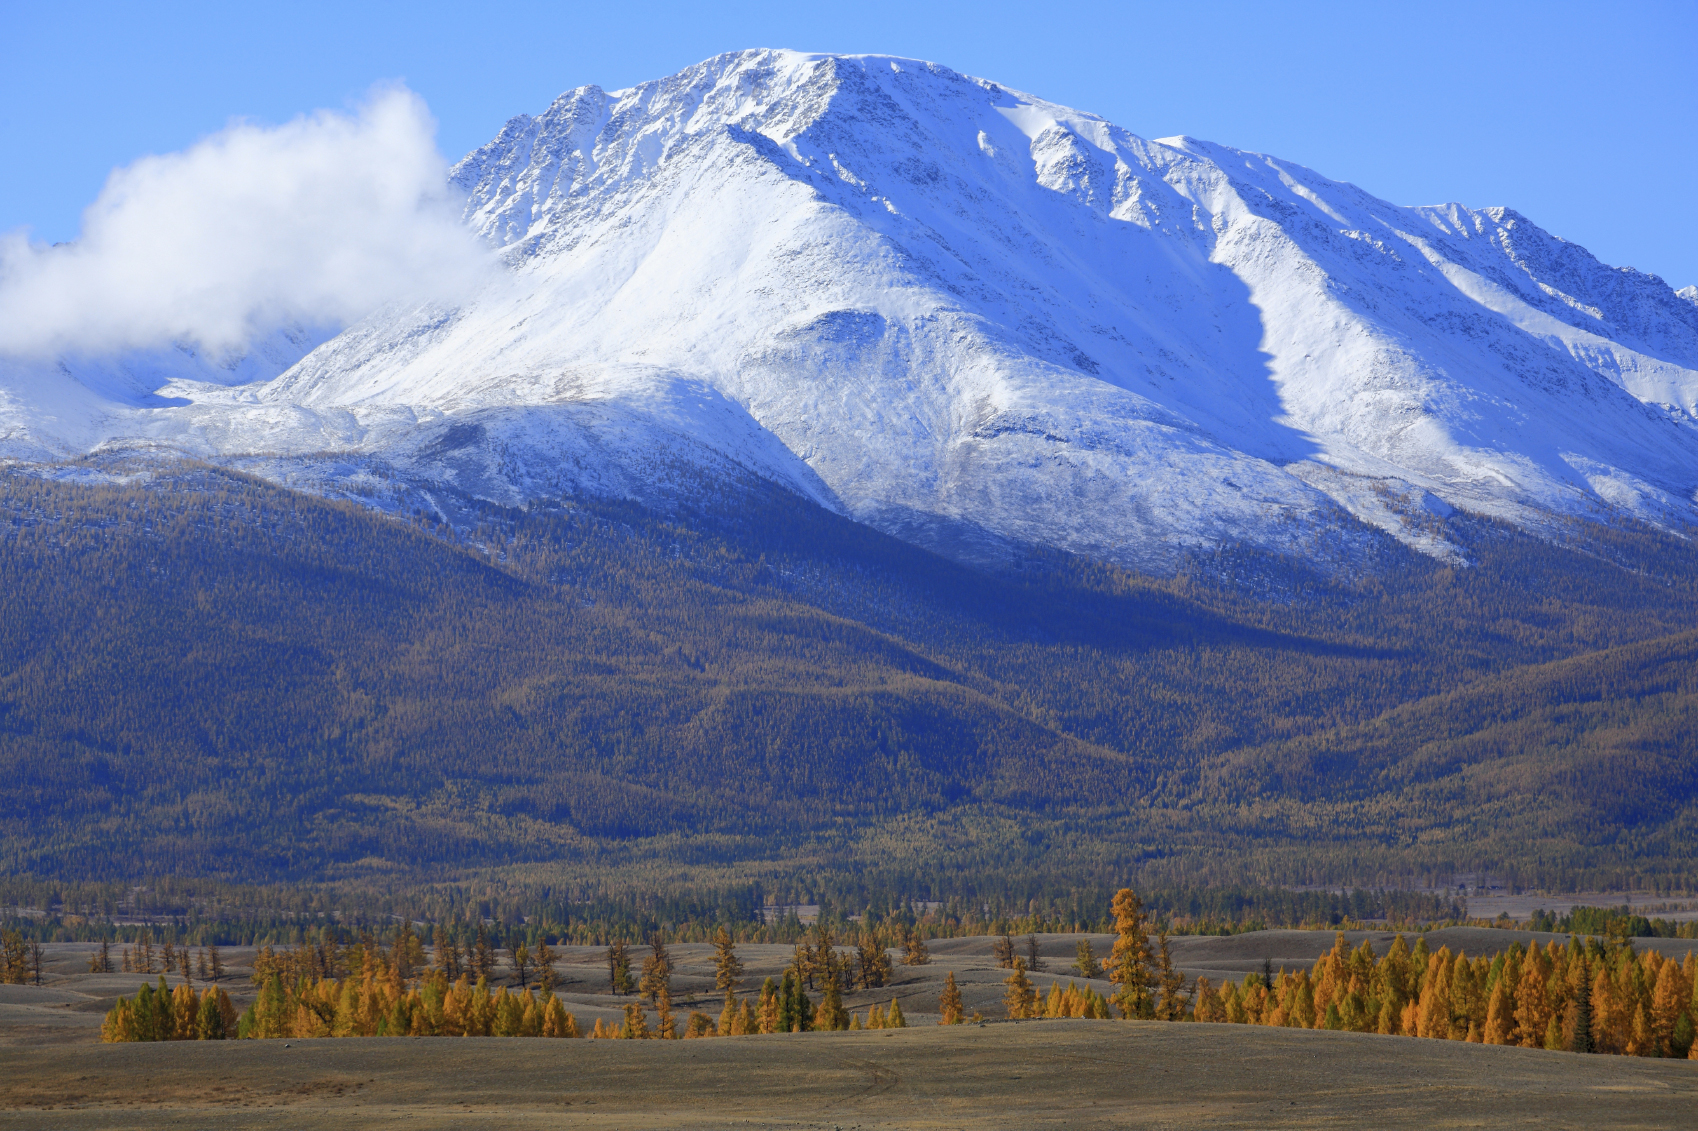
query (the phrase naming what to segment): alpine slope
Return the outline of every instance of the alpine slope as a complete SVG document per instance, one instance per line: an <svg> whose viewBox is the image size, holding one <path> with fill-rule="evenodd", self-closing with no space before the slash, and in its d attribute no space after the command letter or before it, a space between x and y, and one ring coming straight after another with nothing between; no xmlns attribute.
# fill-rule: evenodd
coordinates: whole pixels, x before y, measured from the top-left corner
<svg viewBox="0 0 1698 1131"><path fill-rule="evenodd" d="M1577 517L1609 522L1625 517L1682 532L1698 518L1698 292L1598 260L1506 208L1400 207L1286 161L1184 137L1145 140L1095 116L913 59L757 50L725 55L629 90L572 89L539 116L519 116L451 171L467 221L501 264L459 303L384 308L329 339L295 330L264 343L259 360L215 366L189 356L53 366L0 363L0 452L41 461L123 444L230 461L296 485L378 499L371 483L436 485L508 504L584 491L641 497L750 476L778 483L847 516L955 555L976 559L1035 544L1155 571L1227 542L1319 556L1387 534L1436 557L1457 556L1440 519L1458 509L1556 533Z"/></svg>

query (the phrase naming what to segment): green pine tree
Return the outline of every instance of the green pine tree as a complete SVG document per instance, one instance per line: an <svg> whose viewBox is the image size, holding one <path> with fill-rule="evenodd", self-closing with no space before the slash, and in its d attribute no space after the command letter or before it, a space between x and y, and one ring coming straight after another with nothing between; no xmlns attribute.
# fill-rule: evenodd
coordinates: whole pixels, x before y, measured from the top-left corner
<svg viewBox="0 0 1698 1131"><path fill-rule="evenodd" d="M794 998L799 991L794 973L788 970L784 973L778 994L778 1014L776 1031L780 1033L789 1033L795 1029L795 1021L793 1007Z"/></svg>
<svg viewBox="0 0 1698 1131"><path fill-rule="evenodd" d="M1577 1053L1589 1053L1593 1052L1592 1033L1591 987L1589 979L1582 976L1576 979L1576 990L1572 1007L1573 1013L1572 1027L1569 1042L1569 1051Z"/></svg>
<svg viewBox="0 0 1698 1131"><path fill-rule="evenodd" d="M794 1030L798 1032L806 1032L812 1029L813 1006L800 979L793 983L794 997L791 1004L791 1012Z"/></svg>

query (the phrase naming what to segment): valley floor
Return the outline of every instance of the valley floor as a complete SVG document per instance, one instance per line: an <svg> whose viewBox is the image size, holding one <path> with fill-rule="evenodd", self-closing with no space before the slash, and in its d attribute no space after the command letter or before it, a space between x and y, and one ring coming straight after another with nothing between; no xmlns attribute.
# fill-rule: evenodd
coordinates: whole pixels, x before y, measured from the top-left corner
<svg viewBox="0 0 1698 1131"><path fill-rule="evenodd" d="M1347 1033L1214 1025L1072 1021L1002 1022L1001 979L987 937L933 940L930 965L896 968L896 985L847 998L850 1008L898 997L912 1027L905 1030L665 1041L387 1039L98 1045L99 1019L118 993L133 993L141 974L87 974L88 944L53 944L43 986L0 986L0 1110L7 1128L81 1129L216 1125L221 1128L548 1127L830 1128L1265 1127L1480 1127L1536 1121L1543 1127L1663 1128L1688 1122L1698 1100L1698 1062L1595 1056ZM1305 967L1332 944L1330 931L1266 931L1227 937L1176 937L1173 953L1188 976L1238 977L1263 965ZM564 947L561 996L583 1025L621 1015L595 949ZM711 946L675 944L679 1006L713 1011ZM1428 944L1478 953L1555 936L1466 928L1429 932ZM936 1027L937 994L947 973L955 973L969 1009L983 1011L987 1025ZM1044 935L1038 987L1060 980L1080 935ZM753 987L789 959L787 946L739 946ZM253 952L231 948L232 989L243 1006L252 992L243 971ZM1688 940L1639 940L1671 954L1694 947ZM1348 932L1384 951L1390 933ZM1088 936L1106 954L1109 936Z"/></svg>
<svg viewBox="0 0 1698 1131"><path fill-rule="evenodd" d="M101 1019L120 995L131 996L148 976L128 973L87 974L95 943L47 944L44 984L0 987L0 1048L49 1044L98 1044ZM845 1006L865 1019L868 1006L898 1000L911 1026L935 1026L945 976L955 974L967 1013L981 1012L987 1020L1002 1020L1005 970L997 967L992 936L930 940L931 963L920 966L895 965L891 986L845 992ZM1334 944L1334 931L1266 930L1227 936L1172 936L1173 961L1191 985L1201 975L1216 986L1265 969L1307 969ZM557 946L558 995L586 1033L599 1021L618 1026L630 997L612 995L602 947ZM723 1003L714 991L714 947L700 943L673 943L669 948L674 967L672 990L680 1021L697 1009L717 1020ZM1090 939L1099 958L1111 953L1113 935L1049 933L1037 936L1042 965L1031 977L1041 994L1054 982L1089 986L1107 997L1114 986L1103 978L1084 979L1071 969L1079 940ZM1530 931L1459 927L1426 932L1429 947L1477 956L1494 953L1514 943L1543 945L1569 936ZM754 993L767 976L779 980L795 953L789 945L739 944L737 951L745 966L743 993ZM254 949L231 947L222 952L230 973L223 984L239 1009L246 1009L257 993L249 978ZM1635 945L1679 960L1698 943L1682 939L1637 939ZM1396 933L1382 930L1345 931L1352 948L1367 940L1380 955L1387 952ZM498 963L494 984L517 987L506 961ZM1027 938L1016 937L1016 950L1027 956ZM639 961L645 948L632 948Z"/></svg>
<svg viewBox="0 0 1698 1131"><path fill-rule="evenodd" d="M1191 1024L1047 1021L843 1034L807 1034L674 1042L400 1039L184 1043L7 1049L0 1103L8 1128L94 1129L216 1125L222 1128L388 1128L557 1127L820 1128L867 1131L877 1128L1380 1127L1439 1128L1501 1126L1667 1128L1687 1122L1698 1100L1698 1068L1689 1062L1593 1057L1402 1038Z"/></svg>

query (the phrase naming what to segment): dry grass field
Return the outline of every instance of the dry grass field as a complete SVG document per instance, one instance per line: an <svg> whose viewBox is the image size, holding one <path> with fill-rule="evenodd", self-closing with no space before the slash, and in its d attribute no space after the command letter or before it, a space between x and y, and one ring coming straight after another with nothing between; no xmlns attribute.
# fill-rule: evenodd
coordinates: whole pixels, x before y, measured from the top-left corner
<svg viewBox="0 0 1698 1131"><path fill-rule="evenodd" d="M1698 1106L1698 1067L1688 1062L1581 1056L1398 1038L1207 1025L1047 1021L845 1034L811 1034L674 1042L400 1039L8 1048L0 1099L3 1126L16 1129L267 1128L818 1128L869 1131L876 1128L1415 1127L1673 1128L1692 1125Z"/></svg>
<svg viewBox="0 0 1698 1131"><path fill-rule="evenodd" d="M0 1125L9 1128L525 1128L836 1128L1418 1127L1666 1128L1698 1125L1698 1062L1576 1055L1401 1038L1212 1025L1067 1021L1004 1022L990 938L934 941L930 966L897 968L896 987L847 999L851 1006L900 997L911 1029L668 1042L420 1039L100 1045L98 1021L118 993L133 993L140 975L87 975L87 946L54 946L44 986L0 986ZM1222 938L1176 938L1174 953L1187 972L1216 980L1272 965L1307 965L1332 943L1329 932L1272 931ZM597 952L583 947L565 954L562 995L582 1024L619 1015ZM681 1006L712 1012L711 947L674 946ZM971 1009L983 1010L987 1025L943 1028L934 1025L938 987L954 971ZM1428 934L1429 944L1480 953L1532 935L1461 929ZM1066 979L1077 936L1042 937L1045 971L1034 980ZM753 982L782 968L788 947L740 947ZM1351 933L1384 949L1390 934ZM1694 944L1657 943L1673 954ZM1093 935L1100 954L1109 938Z"/></svg>

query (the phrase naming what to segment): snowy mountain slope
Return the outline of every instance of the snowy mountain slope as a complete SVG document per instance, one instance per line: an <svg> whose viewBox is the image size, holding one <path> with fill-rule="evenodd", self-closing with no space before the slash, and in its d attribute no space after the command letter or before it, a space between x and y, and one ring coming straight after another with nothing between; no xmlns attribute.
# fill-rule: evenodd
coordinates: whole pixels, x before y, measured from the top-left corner
<svg viewBox="0 0 1698 1131"><path fill-rule="evenodd" d="M1291 164L1185 138L1148 142L1095 117L914 60L756 51L727 55L627 91L571 90L538 118L520 116L453 170L470 225L503 253L507 268L456 308L386 309L319 347L277 378L235 388L184 375L156 391L185 405L122 404L61 437L64 449L129 434L208 454L344 452L505 501L572 489L634 494L692 473L759 475L903 536L972 556L1028 541L1161 570L1185 550L1237 539L1291 552L1332 553L1365 536L1346 511L1432 553L1450 553L1431 517L1458 506L1545 528L1555 516L1627 514L1677 527L1692 522L1698 476L1698 299L1635 271L1611 269L1504 209L1400 208ZM16 403L27 410L36 385L4 379Z"/></svg>
<svg viewBox="0 0 1698 1131"><path fill-rule="evenodd" d="M275 331L241 351L225 355L213 354L191 343L179 343L167 349L135 351L116 356L78 356L47 360L0 356L0 458L49 460L82 453L115 437L154 435L170 429L168 409L192 403L163 391L179 383L209 390L234 386L249 386L275 378L336 332L332 328L291 326Z"/></svg>

